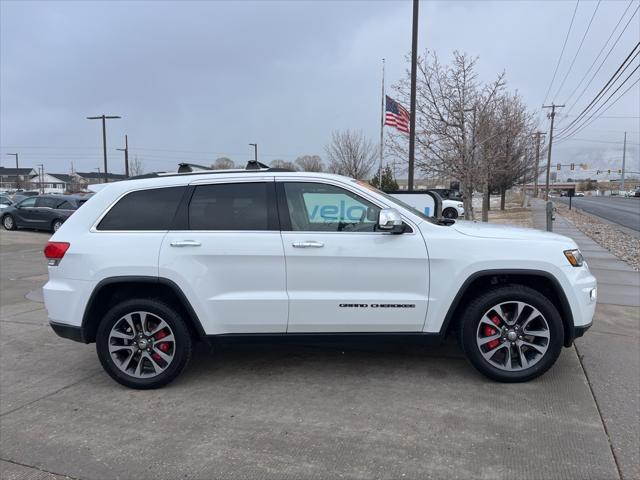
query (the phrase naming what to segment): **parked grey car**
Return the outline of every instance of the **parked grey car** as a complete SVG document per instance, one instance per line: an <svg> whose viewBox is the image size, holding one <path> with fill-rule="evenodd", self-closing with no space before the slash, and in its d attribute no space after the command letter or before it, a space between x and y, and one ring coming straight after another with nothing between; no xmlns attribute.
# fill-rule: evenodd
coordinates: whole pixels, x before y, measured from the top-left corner
<svg viewBox="0 0 640 480"><path fill-rule="evenodd" d="M73 212L79 208L89 198L66 195L39 195L41 196L29 197L22 200L18 203L2 210L1 223L6 230L14 230L18 228L34 229L51 231L55 232Z"/></svg>
<svg viewBox="0 0 640 480"><path fill-rule="evenodd" d="M2 194L4 195L0 195L0 210L2 210L12 205L13 203L9 196Z"/></svg>

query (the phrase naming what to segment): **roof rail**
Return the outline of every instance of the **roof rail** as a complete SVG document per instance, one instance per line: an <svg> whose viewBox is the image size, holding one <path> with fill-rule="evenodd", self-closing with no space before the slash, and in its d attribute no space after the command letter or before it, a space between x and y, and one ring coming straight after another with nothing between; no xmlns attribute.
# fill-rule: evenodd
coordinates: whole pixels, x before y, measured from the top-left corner
<svg viewBox="0 0 640 480"><path fill-rule="evenodd" d="M252 170L269 169L269 166L266 165L261 163L256 160L249 160L246 165L245 170Z"/></svg>
<svg viewBox="0 0 640 480"><path fill-rule="evenodd" d="M218 174L225 173L242 173L265 172L296 172L288 168L272 167L256 161L257 160L249 160L244 170L236 170L232 169L228 170L218 170L193 163L178 163L178 172L151 172L127 178L126 180L139 180L144 178L167 177L171 177L177 175L201 174L206 173L214 173Z"/></svg>
<svg viewBox="0 0 640 480"><path fill-rule="evenodd" d="M198 171L212 171L213 169L209 167L196 164L188 163L179 163L177 173L190 173Z"/></svg>

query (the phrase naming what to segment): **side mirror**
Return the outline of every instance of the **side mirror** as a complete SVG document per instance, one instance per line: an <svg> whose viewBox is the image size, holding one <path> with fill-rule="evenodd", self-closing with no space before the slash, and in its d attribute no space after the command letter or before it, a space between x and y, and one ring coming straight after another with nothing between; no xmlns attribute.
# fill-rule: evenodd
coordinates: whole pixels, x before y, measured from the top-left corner
<svg viewBox="0 0 640 480"><path fill-rule="evenodd" d="M400 213L396 209L390 208L382 208L379 213L377 225L378 229L383 231L387 231L391 233L398 234L403 233L405 229Z"/></svg>

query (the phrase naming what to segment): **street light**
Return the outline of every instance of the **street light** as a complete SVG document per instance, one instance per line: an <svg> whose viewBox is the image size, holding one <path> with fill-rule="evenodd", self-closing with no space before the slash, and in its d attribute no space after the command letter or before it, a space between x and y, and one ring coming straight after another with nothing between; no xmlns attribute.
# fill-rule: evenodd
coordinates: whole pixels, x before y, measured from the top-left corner
<svg viewBox="0 0 640 480"><path fill-rule="evenodd" d="M98 119L102 120L103 145L104 169L104 179L106 184L108 181L107 158L106 135L106 119L120 119L120 116L110 116L102 115L100 116L90 117L86 117L87 119L92 120L98 120Z"/></svg>
<svg viewBox="0 0 640 480"><path fill-rule="evenodd" d="M18 153L7 153L8 156L13 156L15 157L16 165L16 169L18 169Z"/></svg>

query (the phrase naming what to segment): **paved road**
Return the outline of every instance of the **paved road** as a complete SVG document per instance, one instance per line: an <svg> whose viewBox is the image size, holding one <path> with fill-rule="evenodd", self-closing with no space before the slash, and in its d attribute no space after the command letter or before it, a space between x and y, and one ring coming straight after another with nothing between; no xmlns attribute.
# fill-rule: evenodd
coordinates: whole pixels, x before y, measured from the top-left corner
<svg viewBox="0 0 640 480"><path fill-rule="evenodd" d="M585 336L576 340L575 344L592 391L605 425L622 477L626 479L640 479L640 380L638 376L640 368L640 273L624 263L583 233L560 215L556 215L552 231L571 237L576 241L588 262L591 271L598 281L598 303L593 326ZM535 199L532 203L534 226L543 229L546 223L544 202Z"/></svg>
<svg viewBox="0 0 640 480"><path fill-rule="evenodd" d="M60 339L49 329L43 305L24 296L40 287L46 278L46 267L40 252L48 235L26 232L0 232L0 479L58 478L55 474L81 479L102 478L174 479L229 478L326 479L337 478L601 479L637 478L635 469L617 465L609 443L620 437L609 437L575 348L565 349L554 367L540 379L522 384L497 384L477 374L461 356L455 343L429 348L398 345L374 346L315 346L229 347L212 351L200 347L184 375L166 388L154 391L133 391L117 385L101 369L93 347ZM637 448L635 421L624 416L627 427L618 460ZM610 351L598 352L596 357L581 351L583 362L599 363L599 356L612 357ZM629 309L616 310L614 318L629 318ZM603 381L612 382L620 368L613 368ZM633 372L628 387L632 396L636 379ZM638 370L634 358L626 359L631 370ZM610 310L595 315L611 317Z"/></svg>
<svg viewBox="0 0 640 480"><path fill-rule="evenodd" d="M586 212L640 232L640 197L632 197L628 198L622 197L599 197L592 196L588 197L574 197L572 200L572 205ZM554 200L560 201L568 205L569 201L568 197L556 197Z"/></svg>

